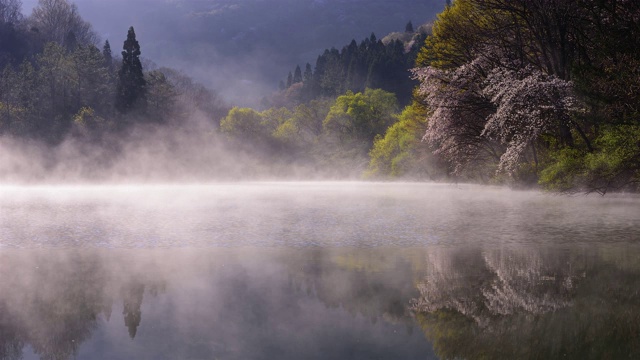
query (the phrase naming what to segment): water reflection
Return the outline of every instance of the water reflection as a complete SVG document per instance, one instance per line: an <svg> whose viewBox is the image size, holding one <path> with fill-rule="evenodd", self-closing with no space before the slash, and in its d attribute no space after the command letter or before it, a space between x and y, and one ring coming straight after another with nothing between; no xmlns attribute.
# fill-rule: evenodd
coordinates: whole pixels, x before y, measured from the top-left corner
<svg viewBox="0 0 640 360"><path fill-rule="evenodd" d="M20 359L32 353L40 359L123 359L138 358L161 359L187 358L200 359L282 359L317 358L354 359L434 358L430 345L419 331L412 330L415 324L407 305L418 293L412 285L413 265L403 252L348 249L337 251L322 249L302 250L280 249L218 249L174 250L111 250L3 251L0 256L0 359Z"/></svg>
<svg viewBox="0 0 640 360"><path fill-rule="evenodd" d="M557 197L493 188L415 184L312 183L260 184L202 186L84 187L0 188L0 359L310 359L561 358L639 358L640 290L640 223L638 198Z"/></svg>
<svg viewBox="0 0 640 360"><path fill-rule="evenodd" d="M630 246L593 248L468 248L450 247L413 248L255 249L141 250L16 250L0 252L0 359L121 359L138 358L161 359L269 359L328 358L341 359L560 358L637 358L640 354L640 250Z"/></svg>
<svg viewBox="0 0 640 360"><path fill-rule="evenodd" d="M114 263L109 264L97 253L72 251L68 252L54 251L3 251L0 255L0 325L0 359L20 359L25 345L29 345L34 353L38 354L42 359L68 359L77 354L81 345L91 338L92 334L100 325L100 319L110 320L118 287L122 286L122 298L124 302L123 315L131 336L135 336L136 328L140 322L140 308L144 286L137 283L140 273L120 273ZM155 288L161 288L160 280L147 280Z"/></svg>
<svg viewBox="0 0 640 360"><path fill-rule="evenodd" d="M498 359L535 358L618 359L640 357L640 253L637 248L624 247L585 248L560 249L556 248L476 249L442 249L428 253L428 273L417 285L421 295L412 301L412 307L423 330L440 357L448 359L459 358L467 359L484 358Z"/></svg>

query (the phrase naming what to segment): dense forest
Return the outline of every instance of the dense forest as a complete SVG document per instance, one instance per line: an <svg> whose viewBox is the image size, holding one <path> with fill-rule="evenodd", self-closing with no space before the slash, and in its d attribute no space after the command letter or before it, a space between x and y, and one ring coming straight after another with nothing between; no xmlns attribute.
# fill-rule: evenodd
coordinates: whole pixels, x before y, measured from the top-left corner
<svg viewBox="0 0 640 360"><path fill-rule="evenodd" d="M412 89L418 84L413 78L407 75L414 66L417 55L431 29L429 25L424 25L414 31L413 23L408 22L403 33L398 32L389 34L384 39L378 39L373 33L358 44L355 39L339 51L335 48L327 49L317 59L314 72L310 63L306 63L304 73L299 65L288 76L285 83L283 79L279 85L280 93L274 95L271 100L265 99L264 104L270 104L275 103L283 106L302 103L310 100L326 97L336 97L348 91L361 92L368 88L379 89L394 93L401 105L406 105L410 102L412 95Z"/></svg>
<svg viewBox="0 0 640 360"><path fill-rule="evenodd" d="M588 191L637 190L640 179L640 126L638 110L640 90L640 5L632 1L597 0L549 1L460 0L449 2L434 22L414 28L410 21L403 30L378 39L374 34L358 43L355 39L340 49L330 48L319 55L314 65L296 66L258 109L226 106L217 94L175 70L157 67L142 57L133 26L124 37L122 55L112 54L110 41L100 42L89 24L80 17L75 5L66 0L40 0L29 17L22 16L20 0L0 0L0 132L6 137L36 140L56 147L70 137L86 139L99 144L106 134L127 134L133 126L146 125L185 128L195 116L206 120L208 141L229 149L227 155L242 154L266 165L248 175L288 176L363 177L374 179L401 178L512 184L518 186L537 186L556 191Z"/></svg>

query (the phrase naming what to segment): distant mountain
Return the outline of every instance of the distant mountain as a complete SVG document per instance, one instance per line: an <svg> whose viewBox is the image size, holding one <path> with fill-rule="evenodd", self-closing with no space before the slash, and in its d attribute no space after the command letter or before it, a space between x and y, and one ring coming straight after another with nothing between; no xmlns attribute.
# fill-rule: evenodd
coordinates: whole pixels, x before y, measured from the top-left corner
<svg viewBox="0 0 640 360"><path fill-rule="evenodd" d="M161 65L172 66L183 70L203 83L217 90L234 104L253 105L265 94L275 89L281 77L297 64L314 63L317 56L326 48L341 47L352 39L362 39L374 33L380 38L394 31L402 31L409 20L418 25L433 19L444 8L445 0L175 0L76 0L81 15L92 24L103 40L109 39L116 53L125 37L128 27L134 25L144 56ZM30 11L36 0L23 0L26 12Z"/></svg>

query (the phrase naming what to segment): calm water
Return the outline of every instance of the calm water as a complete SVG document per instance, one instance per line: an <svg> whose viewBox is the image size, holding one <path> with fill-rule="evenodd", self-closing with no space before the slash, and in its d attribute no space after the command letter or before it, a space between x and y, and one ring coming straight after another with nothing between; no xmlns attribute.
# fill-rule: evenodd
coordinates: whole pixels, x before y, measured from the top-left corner
<svg viewBox="0 0 640 360"><path fill-rule="evenodd" d="M640 358L640 198L635 196L569 197L465 185L342 183L249 183L185 186L0 187L0 359L389 359Z"/></svg>

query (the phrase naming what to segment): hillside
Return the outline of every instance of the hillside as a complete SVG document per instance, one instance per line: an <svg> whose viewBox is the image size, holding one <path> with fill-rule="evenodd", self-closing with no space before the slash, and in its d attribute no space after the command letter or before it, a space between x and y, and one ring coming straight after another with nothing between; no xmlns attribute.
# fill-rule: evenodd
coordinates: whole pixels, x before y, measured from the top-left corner
<svg viewBox="0 0 640 360"><path fill-rule="evenodd" d="M445 0L414 1L410 0L385 1L341 0L222 0L218 1L206 0L183 1L173 0L77 0L76 3L83 18L92 24L103 40L109 39L112 44L120 44L124 39L129 26L134 26L142 46L143 56L161 65L181 69L219 92L232 103L243 105L255 105L260 98L275 89L281 77L297 64L313 63L325 48L339 48L353 39L367 38L372 32L381 38L391 32L403 30L407 20L419 25L432 19L444 8ZM24 12L28 14L37 0L23 0Z"/></svg>

